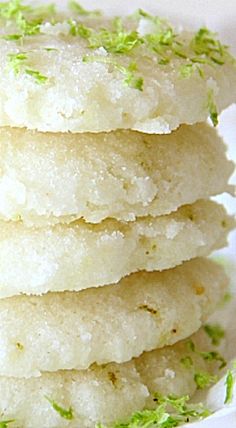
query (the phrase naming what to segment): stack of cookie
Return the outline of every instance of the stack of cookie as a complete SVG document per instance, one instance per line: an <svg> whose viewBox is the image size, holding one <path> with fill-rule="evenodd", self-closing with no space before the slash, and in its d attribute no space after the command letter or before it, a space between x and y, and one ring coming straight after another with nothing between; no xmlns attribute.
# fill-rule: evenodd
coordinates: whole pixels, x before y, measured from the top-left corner
<svg viewBox="0 0 236 428"><path fill-rule="evenodd" d="M203 349L207 340L200 329L222 299L227 289L227 279L221 267L204 257L225 245L227 236L235 223L221 206L209 199L213 196L231 190L228 181L234 166L226 158L224 145L214 129L203 122L209 117L215 125L220 111L236 100L236 77L234 61L227 50L208 29L200 29L196 34L178 33L167 23L142 11L127 19L109 19L84 9L76 2L70 2L71 11L62 16L51 7L34 7L13 0L0 4L1 33L0 124L0 313L1 319L0 342L0 412L4 426L31 428L92 427L99 423L111 426L118 421L126 422L133 413L156 405L156 394L192 395L204 382L206 387L212 379L213 368L196 348Z"/></svg>

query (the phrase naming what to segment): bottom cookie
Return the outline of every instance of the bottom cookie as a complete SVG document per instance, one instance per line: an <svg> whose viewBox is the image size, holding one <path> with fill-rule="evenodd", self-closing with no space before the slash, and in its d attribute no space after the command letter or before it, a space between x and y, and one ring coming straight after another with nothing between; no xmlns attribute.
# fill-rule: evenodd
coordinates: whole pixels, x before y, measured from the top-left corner
<svg viewBox="0 0 236 428"><path fill-rule="evenodd" d="M0 377L0 422L11 421L3 426L14 428L61 428L65 427L76 428L90 428L104 424L110 426L117 422L126 422L134 412L140 411L146 408L153 408L156 404L155 394L182 396L186 395L192 396L197 388L202 388L214 379L213 372L224 365L223 359L219 361L219 355L209 352L209 339L203 330L188 339L173 346L146 353L128 363L122 364L110 364L102 366L93 365L90 369L82 371L63 371L52 373L44 373L40 378L22 379Z"/></svg>

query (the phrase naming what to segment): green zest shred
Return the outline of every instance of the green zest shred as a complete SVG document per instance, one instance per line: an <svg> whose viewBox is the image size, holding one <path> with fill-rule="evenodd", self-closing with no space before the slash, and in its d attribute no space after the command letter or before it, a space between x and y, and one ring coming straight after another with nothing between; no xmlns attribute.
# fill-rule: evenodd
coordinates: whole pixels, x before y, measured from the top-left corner
<svg viewBox="0 0 236 428"><path fill-rule="evenodd" d="M203 78L204 78L205 75L203 70L198 64L189 62L188 63L181 65L179 69L179 73L182 78L189 78L197 71L200 77Z"/></svg>
<svg viewBox="0 0 236 428"><path fill-rule="evenodd" d="M14 422L16 421L14 420L7 420L5 421L0 421L0 428L8 428L9 424L13 423Z"/></svg>
<svg viewBox="0 0 236 428"><path fill-rule="evenodd" d="M227 365L226 361L222 355L218 352L214 350L215 351L199 351L196 347L196 346L192 340L186 341L186 345L189 350L190 351L203 358L205 361L210 362L218 362L220 363L219 368L219 370L223 369ZM181 359L181 363L187 368L189 368L193 366L193 361L191 357L187 356ZM217 326L218 330L222 332L221 327ZM210 326L205 326L206 329ZM214 343L215 345L215 340ZM218 340L217 343L218 345Z"/></svg>
<svg viewBox="0 0 236 428"><path fill-rule="evenodd" d="M53 17L56 13L56 9L54 4L50 4L48 5L35 7L26 5L22 5L21 0L11 0L5 3L0 3L0 18L8 22L6 23L14 23L19 33L9 34L3 37L5 39L11 41L15 41L20 40L27 36L32 36L36 35L40 33L40 26L44 20Z"/></svg>
<svg viewBox="0 0 236 428"><path fill-rule="evenodd" d="M192 38L191 47L196 55L196 61L199 57L204 60L211 65L211 62L219 65L223 65L227 59L228 53L228 48L226 45L222 45L216 37L217 35L206 28L200 28L193 39Z"/></svg>
<svg viewBox="0 0 236 428"><path fill-rule="evenodd" d="M137 70L137 64L133 62L131 63L130 63L128 67L124 67L117 64L116 67L121 73L125 76L124 81L125 84L132 88L134 88L140 91L143 91L143 86L144 82L142 77L137 77L135 74Z"/></svg>
<svg viewBox="0 0 236 428"><path fill-rule="evenodd" d="M71 0L68 2L68 6L71 11L74 12L79 15L84 16L99 16L101 15L101 11L97 10L89 11L82 7L77 1Z"/></svg>
<svg viewBox="0 0 236 428"><path fill-rule="evenodd" d="M230 302L230 300L231 302L233 298L233 294L230 292L226 292L222 300L223 305L224 305Z"/></svg>
<svg viewBox="0 0 236 428"><path fill-rule="evenodd" d="M192 422L196 420L202 419L210 415L209 409L204 409L202 405L190 405L188 396L177 397L170 395L165 397L159 394L155 394L154 401L158 404L155 410L144 410L139 412L135 412L131 417L130 420L125 423L117 423L112 426L112 428L151 428L155 426L157 428L170 428L177 427L187 422ZM95 428L106 428L104 424L98 423Z"/></svg>
<svg viewBox="0 0 236 428"><path fill-rule="evenodd" d="M21 53L12 54L8 54L8 64L9 68L13 70L16 75L20 73L22 66L28 58L28 56L25 52L21 52Z"/></svg>
<svg viewBox="0 0 236 428"><path fill-rule="evenodd" d="M212 122L213 125L216 126L218 125L218 114L216 104L214 98L214 93L213 89L209 89L208 92L207 97L207 107L209 111L210 118Z"/></svg>
<svg viewBox="0 0 236 428"><path fill-rule="evenodd" d="M192 358L189 354L180 360L181 364L187 369L194 369L194 380L196 384L198 389L202 389L206 388L217 381L218 377L209 373L205 372L199 371L194 367L194 363ZM228 364L224 358L219 352L215 351L202 351L198 350L195 344L191 339L186 342L186 346L189 351L190 352L201 358L209 363L215 362L219 363L219 370L223 369ZM219 325L213 326L206 325L205 330L212 340L212 344L219 344L219 340L223 337L224 333L223 329Z"/></svg>
<svg viewBox="0 0 236 428"><path fill-rule="evenodd" d="M212 384L216 383L218 379L217 376L209 374L210 373L204 372L196 372L194 376L194 380L197 386L197 389L204 389L208 387Z"/></svg>
<svg viewBox="0 0 236 428"><path fill-rule="evenodd" d="M105 57L101 56L96 56L88 55L83 58L84 63L96 62L105 64L109 64L112 66L121 73L124 77L124 83L128 86L137 89L141 91L143 90L143 84L144 82L142 77L139 77L135 74L137 70L137 64L133 62L128 65L128 67L126 67L113 60L110 58Z"/></svg>
<svg viewBox="0 0 236 428"><path fill-rule="evenodd" d="M5 40L12 41L17 41L23 38L22 37L20 34L8 34L10 35L3 36L1 37Z"/></svg>
<svg viewBox="0 0 236 428"><path fill-rule="evenodd" d="M192 63L186 63L188 64L184 64L180 66L179 71L181 77L184 78L190 78L194 72L195 71L194 66Z"/></svg>
<svg viewBox="0 0 236 428"><path fill-rule="evenodd" d="M195 352L196 351L196 347L193 341L192 340L188 340L186 343L187 348L192 352Z"/></svg>
<svg viewBox="0 0 236 428"><path fill-rule="evenodd" d="M19 14L16 20L16 22L17 26L20 31L20 35L22 39L23 37L27 36L31 36L36 35L40 33L40 28L41 20L37 20L29 21L21 14Z"/></svg>
<svg viewBox="0 0 236 428"><path fill-rule="evenodd" d="M26 52L19 52L21 53L12 54L8 54L8 66L10 70L11 68L16 75L18 75L22 70L26 74L33 77L37 84L44 84L48 81L48 77L47 77L43 75L38 71L27 67L27 64L28 56Z"/></svg>
<svg viewBox="0 0 236 428"><path fill-rule="evenodd" d="M188 369L192 367L193 367L193 361L191 357L189 356L185 356L187 357L183 357L180 361L183 366Z"/></svg>
<svg viewBox="0 0 236 428"><path fill-rule="evenodd" d="M66 409L60 406L58 403L51 399L47 397L45 397L49 402L53 408L63 419L70 420L74 419L73 411L72 407L69 407L69 409Z"/></svg>
<svg viewBox="0 0 236 428"><path fill-rule="evenodd" d="M110 29L103 28L97 31L94 30L86 26L79 21L71 19L68 21L70 26L70 34L74 36L80 36L88 41L88 47L92 49L96 49L102 47L109 53L116 54L127 54L137 46L141 41L136 31L126 31L122 23L121 18L115 18L112 24L112 28Z"/></svg>
<svg viewBox="0 0 236 428"><path fill-rule="evenodd" d="M236 379L232 371L233 370L228 370L226 377L225 386L226 384L226 392L225 397L224 404L231 404L233 400L234 385L236 380Z"/></svg>
<svg viewBox="0 0 236 428"><path fill-rule="evenodd" d="M142 41L136 31L127 31L124 27L121 18L115 18L112 23L112 28L108 29L102 28L101 30L92 32L88 40L90 49L96 49L102 46L108 53L117 54L127 54L140 44Z"/></svg>
<svg viewBox="0 0 236 428"><path fill-rule="evenodd" d="M212 351L210 352L200 352L200 357L201 355L203 359L209 362L216 361L220 363L219 369L223 369L227 365L226 360L218 353L220 352Z"/></svg>
<svg viewBox="0 0 236 428"><path fill-rule="evenodd" d="M12 1L5 2L1 2L0 5L0 18L2 18L6 20L11 20L16 18L20 13L29 12L32 10L30 6L23 6L21 0L10 0Z"/></svg>
<svg viewBox="0 0 236 428"><path fill-rule="evenodd" d="M91 30L83 24L72 19L70 19L69 18L68 23L70 26L70 35L74 36L74 37L78 36L84 39L89 39L89 38L91 34Z"/></svg>
<svg viewBox="0 0 236 428"><path fill-rule="evenodd" d="M211 340L212 345L219 346L221 342L225 335L225 332L223 328L218 324L207 324L204 326L204 330L210 338Z"/></svg>
<svg viewBox="0 0 236 428"><path fill-rule="evenodd" d="M31 76L35 79L36 83L40 84L44 84L48 81L48 77L47 77L43 75L38 71L27 68L26 70L25 68L25 73L30 76Z"/></svg>

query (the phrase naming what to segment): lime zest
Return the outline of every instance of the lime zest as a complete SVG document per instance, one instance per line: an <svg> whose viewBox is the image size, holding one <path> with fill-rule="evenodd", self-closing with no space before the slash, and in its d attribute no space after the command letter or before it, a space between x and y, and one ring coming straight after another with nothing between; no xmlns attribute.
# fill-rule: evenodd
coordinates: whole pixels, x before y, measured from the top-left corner
<svg viewBox="0 0 236 428"><path fill-rule="evenodd" d="M32 69L27 67L28 54L25 52L21 52L13 54L13 53L8 54L8 69L12 69L15 75L17 75L22 71L26 74L33 77L37 84L44 84L48 81L48 77L45 76L37 70Z"/></svg>
<svg viewBox="0 0 236 428"><path fill-rule="evenodd" d="M18 75L20 73L22 66L28 58L28 56L26 52L20 52L15 54L13 53L8 54L8 65L9 69L12 69L15 75Z"/></svg>
<svg viewBox="0 0 236 428"><path fill-rule="evenodd" d="M220 370L226 367L227 363L226 361L220 353L215 351L211 351L209 352L200 352L199 355L202 356L203 359L209 362L216 361L216 362L220 362L219 370L220 368Z"/></svg>
<svg viewBox="0 0 236 428"><path fill-rule="evenodd" d="M221 342L225 335L225 332L223 328L218 324L207 324L204 326L204 330L211 340L212 345L219 346Z"/></svg>
<svg viewBox="0 0 236 428"><path fill-rule="evenodd" d="M40 73L39 71L27 68L26 67L25 72L26 74L33 77L35 79L36 83L41 85L46 83L48 81L48 77Z"/></svg>
<svg viewBox="0 0 236 428"><path fill-rule="evenodd" d="M0 428L8 428L8 425L15 422L15 420L6 420L4 421L0 421Z"/></svg>
<svg viewBox="0 0 236 428"><path fill-rule="evenodd" d="M212 384L216 383L218 379L218 377L214 375L212 375L206 372L196 372L194 376L194 380L197 386L197 389L204 389L208 387Z"/></svg>
<svg viewBox="0 0 236 428"><path fill-rule="evenodd" d="M137 90L142 91L144 82L142 77L136 76L137 66L136 62L131 62L128 66L124 66L115 61L110 58L105 57L101 56L96 56L88 55L83 58L84 63L96 62L106 64L110 64L124 76L124 78L123 82L128 86Z"/></svg>
<svg viewBox="0 0 236 428"><path fill-rule="evenodd" d="M69 9L73 12L74 12L79 15L84 16L99 16L101 15L101 11L99 10L93 10L91 11L87 10L76 1L72 0L69 0L68 5Z"/></svg>
<svg viewBox="0 0 236 428"><path fill-rule="evenodd" d="M213 89L209 89L207 95L207 107L209 111L210 118L213 125L215 128L218 124L218 113L216 105L214 98L214 93Z"/></svg>
<svg viewBox="0 0 236 428"><path fill-rule="evenodd" d="M67 420L71 420L74 419L74 416L72 407L70 407L67 409L66 409L62 407L55 401L49 398L50 397L45 397L47 400L51 405L56 412L63 418Z"/></svg>
<svg viewBox="0 0 236 428"><path fill-rule="evenodd" d="M228 370L226 377L225 384L226 386L226 390L224 404L231 404L233 400L234 391L235 377L232 371L233 370Z"/></svg>
<svg viewBox="0 0 236 428"><path fill-rule="evenodd" d="M157 393L154 396L154 400L157 404L157 407L153 410L148 410L146 409L142 411L136 412L131 416L130 420L125 423L115 423L111 428L151 428L155 426L157 428L172 428L177 427L187 422L191 422L205 418L211 414L209 410L204 408L202 404L196 405L189 404L189 396L178 397L173 395L163 396ZM101 423L97 423L95 428L108 428Z"/></svg>
<svg viewBox="0 0 236 428"><path fill-rule="evenodd" d="M185 356L187 357L183 357L180 361L183 366L188 369L192 367L193 367L193 361L191 357L189 356Z"/></svg>

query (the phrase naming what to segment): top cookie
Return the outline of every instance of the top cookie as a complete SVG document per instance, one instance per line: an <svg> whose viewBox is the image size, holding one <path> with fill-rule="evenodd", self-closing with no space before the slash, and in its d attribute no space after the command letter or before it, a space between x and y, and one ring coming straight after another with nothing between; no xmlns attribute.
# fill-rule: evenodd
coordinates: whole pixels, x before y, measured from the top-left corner
<svg viewBox="0 0 236 428"><path fill-rule="evenodd" d="M175 29L167 22L140 10L132 17L111 19L96 13L85 11L75 0L69 3L69 10L60 14L51 6L42 7L26 6L19 0L12 0L0 5L0 53L1 57L0 72L0 126L14 126L56 132L97 132L128 128L148 133L169 133L183 123L190 124L203 121L210 117L216 126L218 113L236 100L236 70L234 62L226 47L217 40L217 36L204 27L195 33L189 33Z"/></svg>

